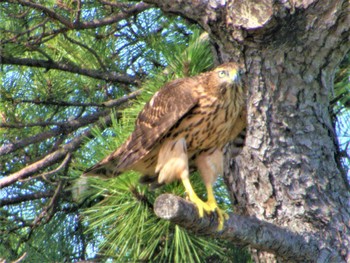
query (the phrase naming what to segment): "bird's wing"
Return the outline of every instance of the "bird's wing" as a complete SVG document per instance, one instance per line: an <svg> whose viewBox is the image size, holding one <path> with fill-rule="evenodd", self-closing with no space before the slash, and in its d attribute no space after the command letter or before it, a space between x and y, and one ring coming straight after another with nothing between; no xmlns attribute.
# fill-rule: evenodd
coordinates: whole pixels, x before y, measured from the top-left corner
<svg viewBox="0 0 350 263"><path fill-rule="evenodd" d="M119 166L121 168L126 168L143 157L152 150L156 143L167 134L168 131L178 123L181 118L193 108L198 103L198 99L193 92L193 85L197 85L198 83L189 78L172 81L167 84L155 94L140 113L136 121L136 126L134 131L128 140L125 144L125 150L120 159Z"/></svg>
<svg viewBox="0 0 350 263"><path fill-rule="evenodd" d="M122 171L132 168L133 164L142 158L152 150L160 139L164 137L171 128L175 126L183 116L198 104L198 98L193 91L196 86L199 85L198 81L192 78L186 78L184 79L178 79L168 83L160 89L144 107L142 111L140 112L136 121L135 129L126 142L114 152L105 158L100 162L86 171L84 175L93 175L105 177L109 177L117 175L117 171Z"/></svg>

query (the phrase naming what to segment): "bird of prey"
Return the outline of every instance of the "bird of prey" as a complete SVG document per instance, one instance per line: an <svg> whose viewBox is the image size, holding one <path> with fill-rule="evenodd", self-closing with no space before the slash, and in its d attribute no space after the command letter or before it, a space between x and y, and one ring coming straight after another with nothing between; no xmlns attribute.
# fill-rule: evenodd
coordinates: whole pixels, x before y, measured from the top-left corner
<svg viewBox="0 0 350 263"><path fill-rule="evenodd" d="M95 176L105 178L112 178L128 170L135 170L142 174L139 182L148 184L154 187L177 180L181 180L188 195L188 199L197 206L201 218L205 213L217 212L219 223L218 230L222 229L224 221L227 216L218 206L213 191L213 185L219 175L223 173L223 148L230 141L236 138L239 133L245 128L246 124L244 105L245 99L245 94L240 78L240 67L235 63L230 62L221 65L211 71L192 77L177 79L167 83L154 95L139 114L136 121L134 130L127 140L118 149L85 172L82 176ZM192 167L199 171L207 190L207 202L202 201L197 195L191 185L189 178Z"/></svg>

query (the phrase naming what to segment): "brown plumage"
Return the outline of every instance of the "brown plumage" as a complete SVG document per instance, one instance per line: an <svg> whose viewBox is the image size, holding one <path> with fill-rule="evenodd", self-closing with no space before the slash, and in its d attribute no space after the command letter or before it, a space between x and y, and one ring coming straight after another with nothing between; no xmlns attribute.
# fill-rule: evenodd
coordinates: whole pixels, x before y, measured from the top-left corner
<svg viewBox="0 0 350 263"><path fill-rule="evenodd" d="M223 148L227 142L232 140L245 128L244 91L240 81L238 64L232 63L226 63L209 72L203 73L194 77L179 79L169 82L159 90L145 106L137 118L134 131L123 145L100 162L86 171L83 176L97 176L107 178L113 177L127 170L136 170L142 174L140 181L156 186L176 180L182 180L191 201L197 205L201 217L203 213L217 210L220 221L219 228L222 228L225 215L217 206L212 188L217 176L223 172ZM197 197L189 181L189 167L196 167L199 171L207 188L208 194L208 202L203 202Z"/></svg>

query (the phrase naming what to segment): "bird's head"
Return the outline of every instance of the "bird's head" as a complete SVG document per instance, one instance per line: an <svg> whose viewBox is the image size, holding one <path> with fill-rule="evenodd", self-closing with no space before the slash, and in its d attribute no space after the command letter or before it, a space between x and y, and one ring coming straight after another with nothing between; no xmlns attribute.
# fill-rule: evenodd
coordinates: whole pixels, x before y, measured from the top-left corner
<svg viewBox="0 0 350 263"><path fill-rule="evenodd" d="M235 63L230 62L232 63L226 63L221 65L214 69L215 75L216 73L216 77L221 85L225 84L229 86L235 85L239 85L241 83L240 70L239 66Z"/></svg>
<svg viewBox="0 0 350 263"><path fill-rule="evenodd" d="M241 69L238 64L231 62L230 63L226 63L219 66L213 70L209 82L209 86L211 86L213 92L218 93L224 98L229 98L238 92L238 93L242 93L241 73Z"/></svg>

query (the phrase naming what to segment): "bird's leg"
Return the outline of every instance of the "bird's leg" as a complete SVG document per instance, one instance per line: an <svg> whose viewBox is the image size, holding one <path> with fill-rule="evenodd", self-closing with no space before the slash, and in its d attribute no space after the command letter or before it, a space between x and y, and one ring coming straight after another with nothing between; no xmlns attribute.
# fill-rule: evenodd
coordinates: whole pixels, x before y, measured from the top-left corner
<svg viewBox="0 0 350 263"><path fill-rule="evenodd" d="M189 200L193 203L198 207L199 215L202 218L204 214L204 211L209 212L210 210L209 206L199 198L193 189L189 179L189 174L188 159L186 143L185 139L183 138L176 140L169 140L164 142L159 152L157 165L155 171L158 175L158 184L168 183L176 179L181 179L184 186L188 195Z"/></svg>
<svg viewBox="0 0 350 263"><path fill-rule="evenodd" d="M193 189L189 179L189 176L184 175L181 179L184 186L188 195L188 199L197 206L200 218L204 216L204 211L207 212L208 212L211 210L208 204L202 201L197 195Z"/></svg>
<svg viewBox="0 0 350 263"><path fill-rule="evenodd" d="M214 195L212 184L208 184L206 185L207 191L207 198L208 198L206 203L209 207L212 212L216 211L218 218L219 223L218 228L219 231L223 229L223 227L224 221L228 219L229 218L228 214L223 211L223 210L219 208Z"/></svg>
<svg viewBox="0 0 350 263"><path fill-rule="evenodd" d="M196 162L197 167L205 184L207 191L207 195L208 199L206 203L209 209L208 212L212 212L216 211L218 216L219 223L218 228L219 231L223 229L225 219L228 219L228 215L222 210L218 206L213 190L213 185L216 180L218 175L223 173L223 154L221 150L217 149L212 149L214 150L204 152L197 157Z"/></svg>

